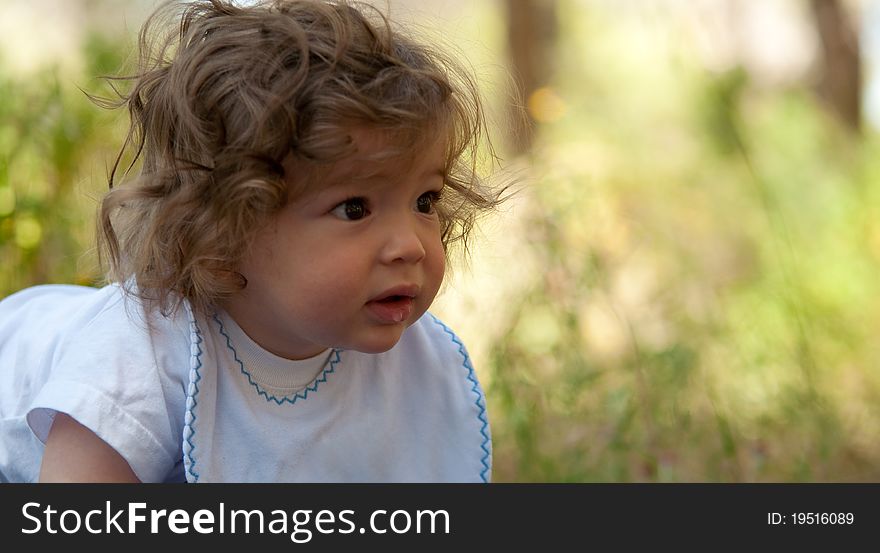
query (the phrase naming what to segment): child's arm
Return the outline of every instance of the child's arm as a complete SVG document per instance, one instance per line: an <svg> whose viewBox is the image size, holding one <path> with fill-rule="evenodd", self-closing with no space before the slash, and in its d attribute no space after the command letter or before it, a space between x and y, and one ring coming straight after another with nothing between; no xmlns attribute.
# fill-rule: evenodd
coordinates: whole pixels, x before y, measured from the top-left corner
<svg viewBox="0 0 880 553"><path fill-rule="evenodd" d="M90 430L63 413L57 413L46 441L40 474L40 482L106 482L139 483L138 479L122 456Z"/></svg>

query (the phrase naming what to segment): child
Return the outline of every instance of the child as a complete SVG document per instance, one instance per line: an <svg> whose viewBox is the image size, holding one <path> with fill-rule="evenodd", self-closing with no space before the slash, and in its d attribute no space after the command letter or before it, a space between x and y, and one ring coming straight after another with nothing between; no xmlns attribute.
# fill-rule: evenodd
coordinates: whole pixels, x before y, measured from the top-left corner
<svg viewBox="0 0 880 553"><path fill-rule="evenodd" d="M466 238L476 214L497 204L500 197L483 186L474 171L475 150L483 127L479 100L471 80L449 60L399 33L369 7L315 0L277 0L252 7L214 0L163 7L141 31L140 69L124 99L132 119L131 131L110 177L111 190L101 204L99 234L113 283L101 289L58 285L29 288L0 301L0 481L314 481L489 481L491 446L484 398L463 344L448 327L427 312L443 280L448 245ZM114 175L128 150L143 161L138 177L114 189ZM148 40L156 25L175 10L182 11L176 31L150 48Z"/></svg>

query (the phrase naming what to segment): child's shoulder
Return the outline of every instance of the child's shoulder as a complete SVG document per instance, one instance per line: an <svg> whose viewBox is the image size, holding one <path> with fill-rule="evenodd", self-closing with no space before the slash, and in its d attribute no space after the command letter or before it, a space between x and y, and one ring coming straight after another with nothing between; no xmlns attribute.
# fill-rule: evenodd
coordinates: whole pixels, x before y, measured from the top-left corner
<svg viewBox="0 0 880 553"><path fill-rule="evenodd" d="M45 347L53 344L57 347L64 345L75 347L76 342L92 345L116 342L130 345L139 338L152 342L156 336L185 333L186 326L185 315L180 313L173 317L162 317L145 309L142 303L116 283L99 288L70 285L40 285L24 289L0 301L0 337L5 336L5 342L17 335L19 340L40 342Z"/></svg>
<svg viewBox="0 0 880 553"><path fill-rule="evenodd" d="M184 413L191 354L187 312L182 309L172 317L164 317L144 308L143 303L117 283L102 288L50 285L25 289L0 301L0 398L0 405L16 417L19 433L29 428L37 440L45 443L57 412L65 413L94 433L124 457L143 481L162 481L179 460L183 418L176 415ZM32 459L39 460L42 450L29 450ZM35 440L27 438L27 443L33 445Z"/></svg>
<svg viewBox="0 0 880 553"><path fill-rule="evenodd" d="M8 331L15 330L19 332L30 331L40 334L52 334L68 328L81 328L84 322L113 303L113 287L108 286L100 289L82 286L50 284L30 287L17 292L0 301L0 327Z"/></svg>
<svg viewBox="0 0 880 553"><path fill-rule="evenodd" d="M25 288L0 300L0 316L5 316L13 311L19 314L43 314L49 316L59 313L76 313L86 317L92 317L101 313L118 309L128 309L131 305L131 299L127 297L121 285L113 284L97 287L63 284L45 284Z"/></svg>

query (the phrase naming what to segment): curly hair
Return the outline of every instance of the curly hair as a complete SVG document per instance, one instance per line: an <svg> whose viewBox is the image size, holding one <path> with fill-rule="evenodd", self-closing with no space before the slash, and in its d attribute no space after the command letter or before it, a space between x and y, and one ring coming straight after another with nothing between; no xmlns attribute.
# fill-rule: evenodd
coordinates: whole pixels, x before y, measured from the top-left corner
<svg viewBox="0 0 880 553"><path fill-rule="evenodd" d="M300 166L325 167L355 152L351 131L355 126L379 130L392 137L402 153L413 152L441 132L448 133L444 196L438 207L444 248L457 241L465 245L478 213L496 206L501 197L477 174L478 155L486 145L485 120L475 79L452 58L410 38L373 7L344 1L274 0L244 7L222 0L164 4L146 21L139 35L139 63L135 75L115 78L133 83L113 106L127 106L131 120L128 134L109 175L110 190L101 203L99 219L99 250L110 280L119 282L145 301L156 301L163 313L173 312L184 298L197 310L206 310L247 285L236 269L258 228L302 191L290 191L283 161L291 154ZM122 173L127 177L140 160L139 172L122 186L113 186L127 156L132 161Z"/></svg>

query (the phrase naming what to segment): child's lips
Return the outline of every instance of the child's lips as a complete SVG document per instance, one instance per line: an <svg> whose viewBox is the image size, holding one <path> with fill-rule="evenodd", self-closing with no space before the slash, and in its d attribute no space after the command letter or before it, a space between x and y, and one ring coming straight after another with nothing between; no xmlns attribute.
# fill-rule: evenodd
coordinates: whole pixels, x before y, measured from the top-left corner
<svg viewBox="0 0 880 553"><path fill-rule="evenodd" d="M406 296L396 296L388 299L369 301L366 306L371 314L380 322L386 324L397 324L405 321L409 319L412 313L414 306L414 298Z"/></svg>
<svg viewBox="0 0 880 553"><path fill-rule="evenodd" d="M388 289L371 299L365 304L368 310L379 323L386 324L399 324L409 319L414 309L414 301L420 290L419 286L412 284L403 284Z"/></svg>

